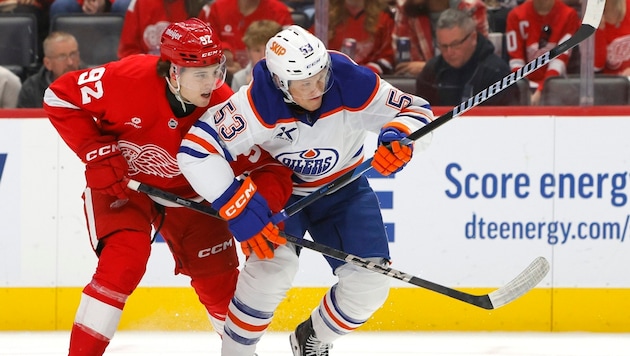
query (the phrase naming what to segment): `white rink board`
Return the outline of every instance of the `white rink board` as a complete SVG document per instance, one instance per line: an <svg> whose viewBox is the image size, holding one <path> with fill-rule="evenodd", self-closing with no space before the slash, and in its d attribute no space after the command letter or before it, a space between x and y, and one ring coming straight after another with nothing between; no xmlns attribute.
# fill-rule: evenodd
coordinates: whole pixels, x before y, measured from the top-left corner
<svg viewBox="0 0 630 356"><path fill-rule="evenodd" d="M432 144L424 153L417 152L408 167L392 179L370 179L375 191L393 191L393 209L383 210L384 221L395 224L395 241L390 244L394 268L450 287L496 287L505 284L537 256L544 256L551 262L552 270L540 287L630 287L630 282L623 272L630 267L628 245L622 232L628 230L629 208L628 160L630 145L625 137L630 128L630 119L617 117L475 117L459 118L435 131ZM87 238L80 196L84 185L82 164L64 144L47 120L4 120L0 121L0 155L6 155L6 162L0 178L0 285L7 287L83 286L91 277L96 261ZM166 245L154 244L149 267L142 286L189 286L187 277L172 275L173 263ZM302 255L300 271L296 280L296 286L327 286L334 281L320 254L305 250ZM558 178L567 174L582 182L559 197L559 184L541 186L541 179ZM481 183L512 174L506 184L497 184L498 196L484 197ZM516 233L513 228L519 225L535 227L524 238L512 238ZM474 198L456 194L458 185L480 195ZM618 228L618 238L602 239L605 229ZM559 227L555 235L549 233L550 225L569 229L566 241ZM578 231L585 232L600 237L572 238ZM366 152L372 152L375 138L370 136ZM465 178L472 174L478 177L465 186ZM484 189L487 196L494 195L489 183ZM613 177L619 186L613 199ZM481 218L486 223L483 232L478 228ZM496 224L496 230L488 231L489 222ZM496 237L481 239L482 232ZM473 215L476 219L476 229L472 230ZM501 197L501 187L505 187L505 197ZM543 197L554 191L555 197ZM515 190L515 179L521 185Z"/></svg>

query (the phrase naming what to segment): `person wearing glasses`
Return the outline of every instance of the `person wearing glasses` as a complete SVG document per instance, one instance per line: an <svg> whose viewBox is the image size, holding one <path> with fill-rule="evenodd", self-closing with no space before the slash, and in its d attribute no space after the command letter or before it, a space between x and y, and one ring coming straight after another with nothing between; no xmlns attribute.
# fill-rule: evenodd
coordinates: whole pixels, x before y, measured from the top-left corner
<svg viewBox="0 0 630 356"><path fill-rule="evenodd" d="M466 12L455 9L447 9L440 15L436 27L436 46L441 54L429 60L416 79L416 94L426 99L434 105L449 106L458 105L474 95L510 74L510 69L506 62L494 53L494 47L488 39L477 31L475 20ZM483 105L517 105L519 95L517 86L512 86L490 98Z"/></svg>
<svg viewBox="0 0 630 356"><path fill-rule="evenodd" d="M489 29L489 24L486 5L483 0L456 0L452 1L446 0L433 1L425 0L404 0L397 8L395 12L395 25L393 35L395 47L399 38L409 37L410 61L402 61L397 58L394 74L406 76L416 77L425 65L427 61L437 55L435 45L434 29L440 14L448 8L455 8L471 14L476 24L477 31L487 37Z"/></svg>
<svg viewBox="0 0 630 356"><path fill-rule="evenodd" d="M573 35L580 26L580 20L576 11L561 0L530 0L518 5L508 14L506 26L506 43L510 68L514 72L541 55L547 52ZM539 105L543 85L546 78L566 74L571 53L570 49L552 60L545 66L527 76L533 91L531 99L532 105Z"/></svg>
<svg viewBox="0 0 630 356"><path fill-rule="evenodd" d="M51 83L57 78L66 73L80 68L80 54L77 40L73 35L68 33L59 31L50 33L43 42L43 52L44 50L43 64L38 72L28 77L24 82L19 93L17 105L18 108L42 108L44 92Z"/></svg>

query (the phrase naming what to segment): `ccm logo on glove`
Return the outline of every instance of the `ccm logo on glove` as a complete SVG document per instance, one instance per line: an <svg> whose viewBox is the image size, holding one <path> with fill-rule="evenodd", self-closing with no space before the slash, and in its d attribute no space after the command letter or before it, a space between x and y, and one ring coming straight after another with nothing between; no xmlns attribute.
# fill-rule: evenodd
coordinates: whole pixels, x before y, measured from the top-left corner
<svg viewBox="0 0 630 356"><path fill-rule="evenodd" d="M90 151L86 153L85 158L85 162L89 162L93 160L108 156L115 152L119 151L118 144L116 143L111 143Z"/></svg>
<svg viewBox="0 0 630 356"><path fill-rule="evenodd" d="M246 179L233 197L221 208L219 212L222 217L227 220L231 219L240 214L245 207L256 192L257 188L253 181L250 179Z"/></svg>

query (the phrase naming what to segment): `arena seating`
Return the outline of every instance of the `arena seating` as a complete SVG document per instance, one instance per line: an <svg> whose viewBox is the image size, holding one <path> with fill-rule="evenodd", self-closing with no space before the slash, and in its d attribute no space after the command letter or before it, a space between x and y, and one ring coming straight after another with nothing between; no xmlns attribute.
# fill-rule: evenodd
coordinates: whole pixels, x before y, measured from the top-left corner
<svg viewBox="0 0 630 356"><path fill-rule="evenodd" d="M0 64L13 72L23 80L29 74L29 71L37 66L38 55L37 32L37 25L36 18L32 15L26 14L0 13Z"/></svg>
<svg viewBox="0 0 630 356"><path fill-rule="evenodd" d="M82 61L86 66L91 67L103 64L118 59L117 52L124 19L124 15L108 13L108 14L91 15L79 14L68 14L60 15L52 19L51 26L51 31L64 31L70 33L75 36L78 42Z"/></svg>

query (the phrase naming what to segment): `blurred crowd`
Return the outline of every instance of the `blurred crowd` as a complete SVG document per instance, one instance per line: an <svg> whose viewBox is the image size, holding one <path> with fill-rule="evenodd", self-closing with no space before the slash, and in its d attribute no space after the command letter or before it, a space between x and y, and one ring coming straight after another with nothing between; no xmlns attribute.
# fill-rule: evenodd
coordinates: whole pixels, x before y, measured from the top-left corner
<svg viewBox="0 0 630 356"><path fill-rule="evenodd" d="M369 68L402 89L424 97L434 106L452 106L461 103L571 37L580 26L584 5L578 0L331 0L327 4L327 43L329 48L345 53L358 64ZM122 18L118 48L105 48L118 59L137 53L159 53L159 38L168 24L195 16L210 24L218 34L226 53L228 78L233 90L249 83L253 66L262 56L265 42L284 27L295 23L316 34L315 17L318 6L313 0L0 0L0 25L9 17L27 14L37 20L33 34L38 39L33 64L25 68L12 66L2 55L11 51L4 42L0 48L0 108L41 107L43 92L52 81L65 72L103 63L85 63L80 56L96 49L88 43L81 44L76 38L81 32L56 30L55 21L63 16L117 16ZM578 96L583 49L579 46L562 54L530 75L518 85L514 85L484 103L488 105L549 105L549 96ZM595 35L592 63L596 83L613 83L623 86L630 75L630 0L607 0L602 21ZM554 80L565 79L569 89L555 94L544 88ZM630 93L616 102L610 97L595 99L595 104L630 104ZM630 92L628 83L623 90Z"/></svg>

